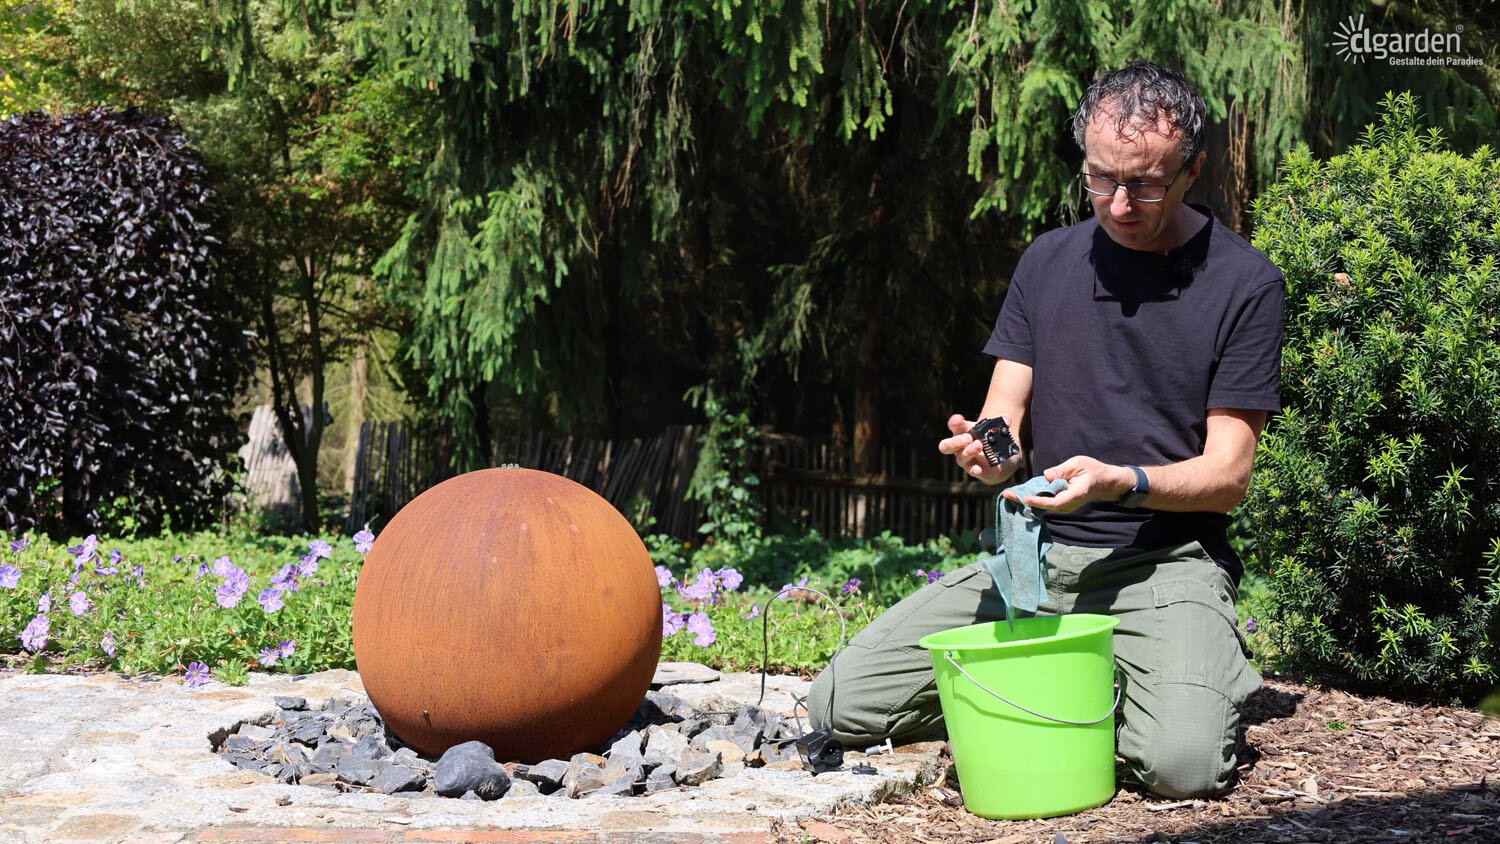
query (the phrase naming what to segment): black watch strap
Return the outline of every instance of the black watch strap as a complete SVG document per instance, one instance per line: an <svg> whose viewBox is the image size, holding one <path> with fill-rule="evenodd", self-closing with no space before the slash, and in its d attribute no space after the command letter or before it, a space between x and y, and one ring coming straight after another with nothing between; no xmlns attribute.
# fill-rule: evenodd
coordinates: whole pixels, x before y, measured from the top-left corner
<svg viewBox="0 0 1500 844"><path fill-rule="evenodd" d="M1145 471L1135 464L1126 466L1134 472L1136 479L1135 486L1125 494L1119 503L1122 507L1130 509L1141 508L1149 494L1149 482Z"/></svg>

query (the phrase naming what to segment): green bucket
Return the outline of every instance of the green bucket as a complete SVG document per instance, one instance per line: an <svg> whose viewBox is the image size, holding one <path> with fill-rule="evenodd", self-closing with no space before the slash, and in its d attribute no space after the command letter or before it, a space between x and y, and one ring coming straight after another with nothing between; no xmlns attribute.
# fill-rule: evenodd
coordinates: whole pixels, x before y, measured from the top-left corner
<svg viewBox="0 0 1500 844"><path fill-rule="evenodd" d="M972 625L927 635L918 644L931 652L939 694L966 809L980 817L1012 819L1055 817L1108 803L1115 790L1115 710L1120 696L1114 685L1113 630L1120 620L1102 615L1074 614L1015 619L1013 629L1004 621Z"/></svg>

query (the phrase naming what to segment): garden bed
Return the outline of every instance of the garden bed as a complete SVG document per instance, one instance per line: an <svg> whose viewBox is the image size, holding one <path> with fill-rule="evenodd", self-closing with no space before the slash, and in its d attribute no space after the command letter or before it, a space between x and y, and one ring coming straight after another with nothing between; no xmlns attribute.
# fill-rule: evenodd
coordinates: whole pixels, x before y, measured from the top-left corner
<svg viewBox="0 0 1500 844"><path fill-rule="evenodd" d="M1168 801L1149 795L1138 784L1124 785L1111 804L1068 817L1029 821L992 821L966 813L952 772L937 785L878 806L855 809L818 820L778 825L777 841L880 842L984 842L988 844L1155 842L1225 843L1500 841L1500 721L1467 709L1420 706L1314 688L1282 680L1267 680L1265 689L1249 701L1247 739L1240 749L1242 783L1222 800ZM1122 785L1132 778L1121 768Z"/></svg>

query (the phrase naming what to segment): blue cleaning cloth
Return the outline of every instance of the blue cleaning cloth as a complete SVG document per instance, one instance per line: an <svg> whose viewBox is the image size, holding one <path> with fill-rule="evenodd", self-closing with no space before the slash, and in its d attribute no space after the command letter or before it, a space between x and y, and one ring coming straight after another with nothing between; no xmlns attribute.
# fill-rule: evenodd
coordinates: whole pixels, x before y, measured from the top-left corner
<svg viewBox="0 0 1500 844"><path fill-rule="evenodd" d="M1017 609L1034 614L1040 602L1047 600L1045 556L1051 546L1042 513L1020 502L1013 502L1002 494L996 502L996 521L997 553L983 560L1004 602L1007 622L1012 624ZM1011 488L1021 500L1037 495L1055 495L1068 488L1067 480L1047 481L1044 476L1038 476Z"/></svg>

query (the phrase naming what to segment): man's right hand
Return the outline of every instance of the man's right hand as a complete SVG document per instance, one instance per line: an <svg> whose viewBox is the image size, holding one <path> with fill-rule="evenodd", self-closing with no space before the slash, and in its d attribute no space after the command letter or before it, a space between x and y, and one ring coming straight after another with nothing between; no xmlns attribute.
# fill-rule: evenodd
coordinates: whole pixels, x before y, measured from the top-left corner
<svg viewBox="0 0 1500 844"><path fill-rule="evenodd" d="M1023 461L1023 455L1018 453L1008 459L998 467L992 466L983 452L983 444L969 433L974 424L959 414L955 414L948 419L949 431L954 435L940 441L938 445L940 452L953 455L965 474L989 484L998 484L1011 477L1020 467ZM1011 419L1005 418L1007 425L1011 425Z"/></svg>

